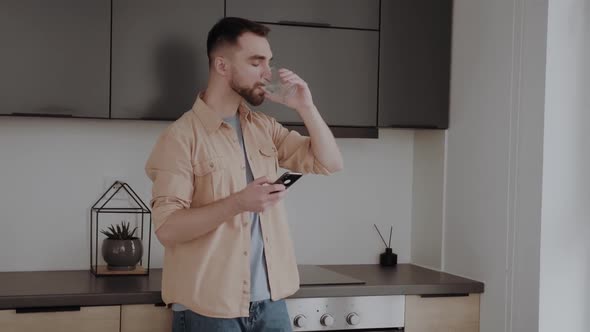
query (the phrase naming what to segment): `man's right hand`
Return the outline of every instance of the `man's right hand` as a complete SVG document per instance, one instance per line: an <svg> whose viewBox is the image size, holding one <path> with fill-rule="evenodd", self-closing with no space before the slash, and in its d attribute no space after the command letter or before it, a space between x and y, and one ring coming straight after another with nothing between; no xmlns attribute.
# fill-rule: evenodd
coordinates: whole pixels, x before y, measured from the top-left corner
<svg viewBox="0 0 590 332"><path fill-rule="evenodd" d="M263 212L274 205L278 202L283 199L286 194L286 189L284 185L280 184L274 184L265 177L261 177L248 184L243 190L234 194L234 198L240 211L256 212L258 213Z"/></svg>

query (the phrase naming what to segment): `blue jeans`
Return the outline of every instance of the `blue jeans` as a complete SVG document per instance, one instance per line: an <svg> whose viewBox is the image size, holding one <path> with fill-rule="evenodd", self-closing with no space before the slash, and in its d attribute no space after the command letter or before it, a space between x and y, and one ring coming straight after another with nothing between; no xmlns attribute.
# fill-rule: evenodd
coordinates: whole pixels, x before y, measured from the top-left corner
<svg viewBox="0 0 590 332"><path fill-rule="evenodd" d="M249 317L229 318L213 318L200 315L190 310L180 311L175 311L173 318L173 332L273 332L292 332L291 325L285 301L281 300L278 301L264 300L251 303Z"/></svg>

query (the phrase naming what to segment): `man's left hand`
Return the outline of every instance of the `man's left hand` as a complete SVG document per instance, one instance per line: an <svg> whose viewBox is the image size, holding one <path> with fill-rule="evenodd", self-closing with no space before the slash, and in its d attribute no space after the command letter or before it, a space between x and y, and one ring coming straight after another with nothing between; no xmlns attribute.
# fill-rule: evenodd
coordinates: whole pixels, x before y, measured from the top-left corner
<svg viewBox="0 0 590 332"><path fill-rule="evenodd" d="M269 91L265 89L265 97L274 102L285 105L299 112L312 108L314 104L310 90L306 82L293 72L287 69L282 68L278 70L282 84L291 85L295 86L295 91L288 96L282 97L279 95L270 93Z"/></svg>

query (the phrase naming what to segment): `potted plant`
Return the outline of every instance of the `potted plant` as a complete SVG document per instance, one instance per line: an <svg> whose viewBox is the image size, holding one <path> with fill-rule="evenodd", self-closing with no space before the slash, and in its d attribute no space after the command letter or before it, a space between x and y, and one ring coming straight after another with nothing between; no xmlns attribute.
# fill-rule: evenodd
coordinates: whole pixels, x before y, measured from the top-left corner
<svg viewBox="0 0 590 332"><path fill-rule="evenodd" d="M137 226L129 233L129 223L125 224L124 220L121 225L109 226L107 231L101 229L101 233L108 237L102 241L102 255L107 265L107 270L120 271L130 271L135 269L143 254L143 248L141 240L134 235L137 229Z"/></svg>

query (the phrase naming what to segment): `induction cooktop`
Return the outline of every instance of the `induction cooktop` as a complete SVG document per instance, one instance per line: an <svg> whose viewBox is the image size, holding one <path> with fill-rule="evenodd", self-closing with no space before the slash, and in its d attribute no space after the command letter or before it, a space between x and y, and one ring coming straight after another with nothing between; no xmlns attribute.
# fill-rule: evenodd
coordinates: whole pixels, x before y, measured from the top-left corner
<svg viewBox="0 0 590 332"><path fill-rule="evenodd" d="M300 278L300 286L313 286L346 285L352 285L365 284L365 282L361 280L339 273L330 270L316 265L298 265L298 267Z"/></svg>

